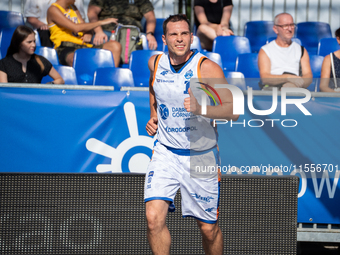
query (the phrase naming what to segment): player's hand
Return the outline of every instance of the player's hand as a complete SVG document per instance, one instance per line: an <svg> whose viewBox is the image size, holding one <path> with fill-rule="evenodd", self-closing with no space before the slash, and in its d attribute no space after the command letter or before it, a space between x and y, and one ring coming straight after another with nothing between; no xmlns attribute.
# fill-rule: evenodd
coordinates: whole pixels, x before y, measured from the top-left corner
<svg viewBox="0 0 340 255"><path fill-rule="evenodd" d="M196 115L200 115L201 113L201 107L198 103L196 98L194 96L191 90L191 88L188 89L189 97L185 98L184 101L184 108L188 111L186 112L191 112Z"/></svg>
<svg viewBox="0 0 340 255"><path fill-rule="evenodd" d="M156 134L158 127L158 121L157 117L151 117L151 118L148 122L146 126L146 130L147 132L150 136L154 136Z"/></svg>
<svg viewBox="0 0 340 255"><path fill-rule="evenodd" d="M108 41L108 38L106 34L102 31L100 32L99 32L94 35L93 44L96 45L100 45Z"/></svg>

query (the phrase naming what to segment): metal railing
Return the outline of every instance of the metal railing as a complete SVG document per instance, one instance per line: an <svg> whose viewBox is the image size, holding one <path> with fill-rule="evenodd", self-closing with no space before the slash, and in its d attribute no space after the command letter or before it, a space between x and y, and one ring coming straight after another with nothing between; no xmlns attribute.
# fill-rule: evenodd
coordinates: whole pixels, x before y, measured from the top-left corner
<svg viewBox="0 0 340 255"><path fill-rule="evenodd" d="M236 35L243 35L244 26L247 21L258 20L273 20L275 15L282 12L288 12L292 15L296 23L306 21L320 21L329 23L333 34L336 29L340 27L340 1L331 0L327 1L315 0L310 0L300 1L296 0L292 1L286 0L233 0L234 7L231 19L234 31ZM170 14L178 13L178 0L151 0L155 8L155 13L157 18L162 18L166 17ZM19 11L23 12L25 0L9 0L6 5L6 2L0 3L0 9ZM83 0L86 13L89 0ZM191 22L193 25L193 15L191 15ZM192 8L194 0L191 0Z"/></svg>

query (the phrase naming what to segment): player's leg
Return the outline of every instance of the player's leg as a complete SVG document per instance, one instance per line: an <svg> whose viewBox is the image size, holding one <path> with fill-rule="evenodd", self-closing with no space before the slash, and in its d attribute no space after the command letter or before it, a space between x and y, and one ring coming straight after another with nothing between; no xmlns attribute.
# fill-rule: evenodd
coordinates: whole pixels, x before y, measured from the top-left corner
<svg viewBox="0 0 340 255"><path fill-rule="evenodd" d="M205 253L205 254L210 255L222 255L223 253L223 236L220 228L219 227L218 222L217 222L213 224L203 222L197 219L197 223L200 229L200 230L202 237L202 242Z"/></svg>
<svg viewBox="0 0 340 255"><path fill-rule="evenodd" d="M169 205L170 201L158 200L153 200L146 202L146 208L147 230L147 236L151 250L156 255L161 254L163 255L170 254L170 248L171 240L170 233L166 225L166 217L168 210Z"/></svg>
<svg viewBox="0 0 340 255"><path fill-rule="evenodd" d="M109 41L103 44L103 49L110 50L112 53L114 59L115 67L118 67L120 63L120 57L122 49L121 44L119 42L115 41Z"/></svg>

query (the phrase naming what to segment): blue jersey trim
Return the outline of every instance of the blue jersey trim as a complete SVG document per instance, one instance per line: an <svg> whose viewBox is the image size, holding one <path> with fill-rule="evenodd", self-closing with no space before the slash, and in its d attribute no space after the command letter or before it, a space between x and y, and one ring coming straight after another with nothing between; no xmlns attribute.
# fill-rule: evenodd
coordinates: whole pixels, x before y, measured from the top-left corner
<svg viewBox="0 0 340 255"><path fill-rule="evenodd" d="M187 156L202 155L207 153L213 150L216 150L217 146L217 145L207 150L201 151L196 151L188 149L179 149L170 147L163 144L161 144L165 147L170 151L174 153L175 154L182 156ZM216 156L216 151L215 154Z"/></svg>
<svg viewBox="0 0 340 255"><path fill-rule="evenodd" d="M143 200L145 201L143 202L153 201L151 200L156 200L171 201L169 202L173 203L173 200L170 198L166 197L151 197Z"/></svg>
<svg viewBox="0 0 340 255"><path fill-rule="evenodd" d="M181 216L184 218L189 217L195 218L195 219L206 223L213 224L214 224L218 221L216 220L212 221L210 220L206 220L190 215L185 215Z"/></svg>
<svg viewBox="0 0 340 255"><path fill-rule="evenodd" d="M172 72L175 73L181 73L182 70L190 63L192 59L198 52L196 49L192 49L194 50L190 50L195 54L192 54L191 56L182 68L177 72L175 70L171 64L169 55L168 54L169 65L171 69Z"/></svg>

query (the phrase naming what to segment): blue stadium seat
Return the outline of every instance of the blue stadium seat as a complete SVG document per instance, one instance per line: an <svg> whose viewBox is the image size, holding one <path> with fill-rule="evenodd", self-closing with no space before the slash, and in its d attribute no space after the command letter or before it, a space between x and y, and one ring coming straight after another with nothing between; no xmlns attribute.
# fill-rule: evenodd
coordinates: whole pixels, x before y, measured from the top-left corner
<svg viewBox="0 0 340 255"><path fill-rule="evenodd" d="M301 40L298 38L294 37L293 36L292 41L298 43L300 46L301 44ZM271 41L276 39L278 37L271 37L269 38L268 38L267 42L266 43L272 42Z"/></svg>
<svg viewBox="0 0 340 255"><path fill-rule="evenodd" d="M65 82L65 85L76 85L78 84L77 80L76 73L73 67L60 65L56 65L58 66L54 66L54 67L60 75L61 75ZM52 78L48 75L43 78L41 83L45 83L53 81L52 80Z"/></svg>
<svg viewBox="0 0 340 255"><path fill-rule="evenodd" d="M36 45L37 46L41 47L41 43L39 34L37 30L34 30L35 33Z"/></svg>
<svg viewBox="0 0 340 255"><path fill-rule="evenodd" d="M84 48L80 49L77 49L74 54L73 67L76 72L78 83L80 85L93 85L93 78L95 70L99 68L106 67L115 67L113 57L111 52L107 50L103 49L91 48Z"/></svg>
<svg viewBox="0 0 340 255"><path fill-rule="evenodd" d="M310 58L310 64L313 75L313 78L320 78L321 74L321 69L324 57L322 56L310 54L309 56Z"/></svg>
<svg viewBox="0 0 340 255"><path fill-rule="evenodd" d="M190 47L190 49L197 49L198 51L202 51L201 45L200 43L200 39L196 36L194 34L193 38L193 42ZM164 52L168 51L168 49L167 45L163 44L163 50Z"/></svg>
<svg viewBox="0 0 340 255"><path fill-rule="evenodd" d="M225 71L224 74L229 84L237 86L243 90L246 90L245 79L243 73L234 71Z"/></svg>
<svg viewBox="0 0 340 255"><path fill-rule="evenodd" d="M238 55L236 62L236 71L239 72L243 73L245 78L260 78L258 64L258 53L244 53L246 54L242 54Z"/></svg>
<svg viewBox="0 0 340 255"><path fill-rule="evenodd" d="M318 91L318 85L320 80L321 74L321 70L324 57L322 56L310 54L309 56L310 58L310 64L313 75L313 82L306 88L311 91L316 92Z"/></svg>
<svg viewBox="0 0 340 255"><path fill-rule="evenodd" d="M236 62L236 66L235 71L243 73L246 81L246 86L255 89L259 90L260 88L258 84L260 76L259 72L258 63L258 53L243 53L245 54L240 54L237 58Z"/></svg>
<svg viewBox="0 0 340 255"><path fill-rule="evenodd" d="M318 45L318 50L317 55L324 56L326 56L333 52L334 52L340 49L340 47L339 43L338 43L336 38L321 38Z"/></svg>
<svg viewBox="0 0 340 255"><path fill-rule="evenodd" d="M166 18L157 18L156 21L156 25L154 33L154 35L156 39L158 46L157 44L157 49L158 51L162 51L163 47L162 34L163 36L163 23L165 19ZM148 31L143 30L146 32Z"/></svg>
<svg viewBox="0 0 340 255"><path fill-rule="evenodd" d="M24 25L24 19L22 13L18 12L11 11L7 11L1 10L0 13L0 29L6 28L10 28L14 27L15 28L20 25Z"/></svg>
<svg viewBox="0 0 340 255"><path fill-rule="evenodd" d="M114 68L109 67L105 68L99 68L95 71L94 78L94 85L103 85L114 86L114 90L116 91L120 91L121 87L132 87L134 86L134 82L132 73L130 69L124 68Z"/></svg>
<svg viewBox="0 0 340 255"><path fill-rule="evenodd" d="M262 46L266 44L268 38L272 37L276 37L276 35L273 29L274 22L272 21L250 21L245 24L244 31L244 36L248 38L250 43L252 52L258 52Z"/></svg>
<svg viewBox="0 0 340 255"><path fill-rule="evenodd" d="M310 54L317 54L318 47L319 41L323 38L330 38L333 36L332 35L329 23L319 22L302 22L297 24L296 31L296 37L300 39L302 44L307 50Z"/></svg>
<svg viewBox="0 0 340 255"><path fill-rule="evenodd" d="M202 51L200 40L195 34L193 37L193 42L190 47L192 49L197 49L198 51Z"/></svg>
<svg viewBox="0 0 340 255"><path fill-rule="evenodd" d="M200 52L211 60L218 64L222 69L223 71L223 66L222 59L219 53L212 52L206 51L204 51Z"/></svg>
<svg viewBox="0 0 340 255"><path fill-rule="evenodd" d="M134 84L135 82L135 87L148 87L149 85L150 72L148 67L148 63L149 59L152 55L164 53L162 51L142 50L136 50L138 51L133 51L130 56L129 67L133 74Z"/></svg>
<svg viewBox="0 0 340 255"><path fill-rule="evenodd" d="M4 58L6 56L8 47L9 47L11 40L13 34L15 29L14 27L10 28L7 28L1 29L0 36L0 45L1 57Z"/></svg>
<svg viewBox="0 0 340 255"><path fill-rule="evenodd" d="M37 46L35 52L38 55L40 55L44 57L49 60L52 64L53 65L58 66L56 65L60 65L58 58L58 56L56 50L53 48Z"/></svg>
<svg viewBox="0 0 340 255"><path fill-rule="evenodd" d="M248 38L239 36L220 36L216 37L213 43L213 47L212 51L216 53L219 53L222 59L223 70L226 71L235 71L235 69L236 59L239 54L247 53L251 53L251 49L250 44Z"/></svg>

